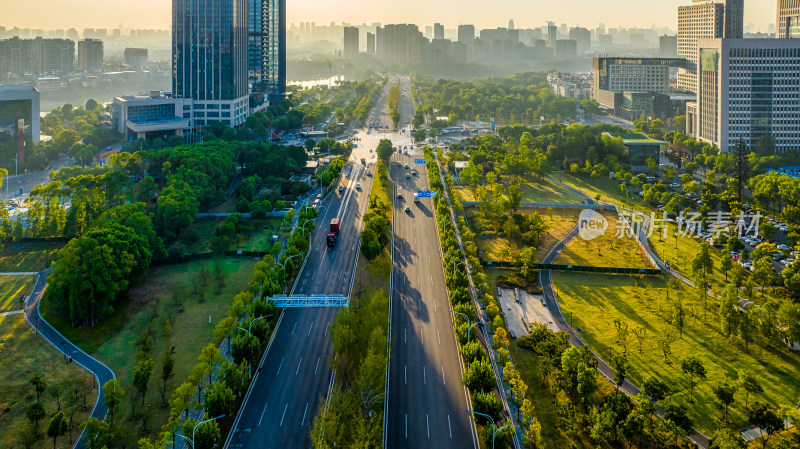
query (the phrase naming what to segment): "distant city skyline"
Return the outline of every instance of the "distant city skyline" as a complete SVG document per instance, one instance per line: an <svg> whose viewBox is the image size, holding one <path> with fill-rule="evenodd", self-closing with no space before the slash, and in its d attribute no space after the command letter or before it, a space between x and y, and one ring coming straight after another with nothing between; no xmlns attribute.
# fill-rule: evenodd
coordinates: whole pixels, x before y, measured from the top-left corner
<svg viewBox="0 0 800 449"><path fill-rule="evenodd" d="M601 3L594 0L572 0L569 4L539 0L497 0L487 7L485 2L471 0L430 2L422 0L406 0L403 8L378 6L366 0L340 0L335 2L318 0L293 0L287 11L287 23L314 22L321 25L346 22L357 25L364 23L412 23L425 27L437 22L452 30L460 24L473 24L478 28L506 27L510 18L514 20L517 28L534 28L542 26L548 21L593 29L602 22L608 28L645 28L658 27L677 28L677 6L692 4L690 0L605 0ZM68 3L58 0L28 0L23 7L5 9L0 26L38 29L97 28L149 28L166 29L170 28L171 2L163 0L140 0L136 2L117 0L82 0ZM765 31L775 21L777 0L745 0L745 26L752 24L756 31Z"/></svg>

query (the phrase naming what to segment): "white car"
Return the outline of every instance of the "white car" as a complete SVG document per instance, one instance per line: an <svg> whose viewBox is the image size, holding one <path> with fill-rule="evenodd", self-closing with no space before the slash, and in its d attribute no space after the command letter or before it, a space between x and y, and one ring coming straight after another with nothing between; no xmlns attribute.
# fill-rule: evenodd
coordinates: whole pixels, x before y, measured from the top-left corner
<svg viewBox="0 0 800 449"><path fill-rule="evenodd" d="M777 248L782 251L790 251L793 249L787 245L783 244L779 244L781 245L777 245Z"/></svg>

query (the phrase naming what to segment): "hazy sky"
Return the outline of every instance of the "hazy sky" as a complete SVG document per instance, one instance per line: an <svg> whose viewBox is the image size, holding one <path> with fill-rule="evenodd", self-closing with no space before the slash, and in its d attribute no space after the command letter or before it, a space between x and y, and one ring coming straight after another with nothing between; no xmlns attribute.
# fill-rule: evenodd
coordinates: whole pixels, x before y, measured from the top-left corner
<svg viewBox="0 0 800 449"><path fill-rule="evenodd" d="M517 28L539 27L547 20L592 28L602 21L608 27L639 27L648 28L652 25L677 28L677 6L691 4L690 0L429 0L378 1L371 0L288 0L288 22L314 21L319 24L344 21L356 24L377 22L386 23L415 23L422 26L439 22L450 28L463 23L473 23L480 28L504 26L513 18ZM171 0L0 0L3 5L0 26L53 29L74 27L80 29L87 27L115 28L121 24L126 28L166 28L170 27ZM759 30L765 30L767 25L775 21L777 0L746 0L745 24L752 23Z"/></svg>

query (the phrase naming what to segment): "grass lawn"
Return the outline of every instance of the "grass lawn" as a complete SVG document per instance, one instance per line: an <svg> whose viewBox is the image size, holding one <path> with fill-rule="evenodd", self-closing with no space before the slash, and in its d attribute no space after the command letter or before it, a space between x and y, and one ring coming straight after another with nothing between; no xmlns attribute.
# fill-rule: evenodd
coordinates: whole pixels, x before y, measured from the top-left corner
<svg viewBox="0 0 800 449"><path fill-rule="evenodd" d="M625 276L603 276L575 273L553 273L554 281L558 287L561 307L565 315L572 313L575 327L582 329L581 336L600 357L607 361L623 348L617 343L615 320L626 323L630 329L646 328L646 337L640 353L638 343L632 334L627 344L628 360L630 364L629 379L639 386L648 375L657 376L670 386L674 394L670 400L687 405L692 419L700 430L707 433L720 426L721 412L715 405L712 388L727 378L736 380L739 370L748 369L754 373L765 391L761 398L773 405L796 404L800 396L800 384L797 380L797 374L800 370L800 355L792 352L784 345L777 345L763 350L764 364L759 361L759 346L752 342L748 350L741 339L730 341L719 333L719 320L715 313L715 304L709 299L708 314L704 313L702 305L698 303L698 294L682 284L666 298L666 278L642 278ZM695 388L695 403L689 404L689 380L680 368L681 361L688 355L697 356L707 369L707 380L701 380ZM747 427L743 393L739 392L729 413L732 428ZM682 339L670 322L673 303L679 296L682 300L686 318ZM674 330L675 339L671 346L671 354L666 361L657 344L658 336L666 329Z"/></svg>
<svg viewBox="0 0 800 449"><path fill-rule="evenodd" d="M537 262L541 261L555 244L559 241L574 227L577 222L580 210L576 209L544 208L523 208L518 211L519 214L525 215L535 212L539 213L547 227L547 231L542 234L536 257ZM474 225L475 209L468 207L465 211L467 215L467 222L471 225L471 229L476 233L475 242L478 248L480 257L486 260L514 262L513 255L522 250L523 246L521 242L515 239L510 239L501 234L492 232L478 233Z"/></svg>
<svg viewBox="0 0 800 449"><path fill-rule="evenodd" d="M28 421L25 414L25 409L36 400L35 393L28 382L36 372L43 374L49 388L69 380L86 384L86 398L87 410L82 410L80 406L72 421L75 427L87 417L96 396L95 382L93 376L74 363L66 364L63 356L44 339L37 335L22 315L0 317L0 364L3 368L3 374L0 378L0 448L20 447L18 437L24 423ZM40 399L47 413L45 420L39 423L40 432L46 430L47 420L57 411L55 401L45 392ZM53 447L52 439L44 436L34 447L38 449L44 449ZM64 448L73 447L69 443L69 437L66 435L58 439L56 448ZM79 434L78 430L73 430L73 440Z"/></svg>
<svg viewBox="0 0 800 449"><path fill-rule="evenodd" d="M37 276L0 276L0 313L5 312L24 309L24 305L20 300L21 296L30 294L36 282Z"/></svg>
<svg viewBox="0 0 800 449"><path fill-rule="evenodd" d="M253 232L238 237L232 240L225 249L234 251L238 250L245 251L269 251L272 246L271 239L272 235L277 233L283 220L279 218L267 218L265 219L249 219L253 227ZM180 243L184 254L194 254L206 252L212 250L212 240L215 236L215 230L226 220L213 217L197 219L183 235Z"/></svg>
<svg viewBox="0 0 800 449"><path fill-rule="evenodd" d="M55 260L57 253L65 244L64 242L31 243L23 242L9 243L0 254L0 272L39 272L48 268Z"/></svg>
<svg viewBox="0 0 800 449"><path fill-rule="evenodd" d="M556 203L579 204L583 202L579 196L566 188L548 179L540 180L525 180L521 185L522 197L521 202L546 203ZM460 201L475 202L474 188L466 186L455 187ZM504 198L509 198L505 194Z"/></svg>
<svg viewBox="0 0 800 449"><path fill-rule="evenodd" d="M616 233L618 222L617 216L612 212L603 213L608 222L608 228L604 235L588 241L583 239L578 235L556 259L555 264L567 264L583 266L592 266L622 268L652 268L649 263L635 238L623 236L617 238Z"/></svg>
<svg viewBox="0 0 800 449"><path fill-rule="evenodd" d="M655 230L649 241L652 247L662 260L669 261L674 269L692 280L692 262L702 247L703 241L687 236L674 236L678 226L673 223L668 223L667 237L665 238L660 230ZM727 286L726 278L721 268L722 260L726 257L726 253L712 248L710 254L714 263L714 274L709 277L709 282L716 286L721 287ZM728 274L728 281L732 279L733 269Z"/></svg>
<svg viewBox="0 0 800 449"><path fill-rule="evenodd" d="M548 387L543 381L543 376L539 364L537 355L532 351L522 348L517 345L518 340L513 340L510 349L512 359L523 380L528 387L527 398L531 400L535 408L535 415L542 427L543 449L553 449L570 448L587 449L599 447L611 447L604 443L598 446L587 438L586 434L578 434L574 439L561 429L557 427L557 413L555 407L555 400ZM602 376L598 375L598 391L592 395L594 402L599 402L599 397L604 397L615 390Z"/></svg>
<svg viewBox="0 0 800 449"><path fill-rule="evenodd" d="M649 212L654 210L640 196L632 193L630 198L626 198L621 192L617 181L609 178L600 176L592 178L588 177L577 177L567 172L558 172L551 175L554 178L569 186L582 192L593 199L599 194L602 201L619 206L632 207L641 210Z"/></svg>
<svg viewBox="0 0 800 449"><path fill-rule="evenodd" d="M126 392L135 392L132 383L133 368L136 363L137 340L142 333L149 328L153 330L153 359L155 363L153 378L157 378L160 372L164 349L164 341L161 337L164 319L168 317L173 328L173 336L170 344L178 348L174 357L174 378L168 383L168 392L184 381L195 364L202 348L209 343L220 343L213 338L213 328L227 310L234 295L245 289L252 276L255 260L230 258L222 260L225 275L225 284L220 295L215 295L216 283L208 289L205 301L201 303L198 296L191 296L193 274L204 264L211 264L210 260L160 267L152 270L145 283L130 292L132 306L127 309L121 327L108 334L108 339L91 354L110 366ZM161 400L154 380L147 394L147 402L153 404L150 423L165 423L169 409L157 407ZM126 405L122 410L126 416L131 412ZM136 426L139 436L148 436ZM180 306L174 301L175 297L182 299Z"/></svg>

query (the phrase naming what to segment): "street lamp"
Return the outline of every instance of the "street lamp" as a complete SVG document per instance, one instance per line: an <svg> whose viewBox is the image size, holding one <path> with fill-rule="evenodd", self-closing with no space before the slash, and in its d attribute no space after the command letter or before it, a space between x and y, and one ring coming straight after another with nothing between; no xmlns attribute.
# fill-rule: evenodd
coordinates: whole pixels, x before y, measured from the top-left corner
<svg viewBox="0 0 800 449"><path fill-rule="evenodd" d="M305 226L308 222L312 222L316 219L308 219L301 225L301 229L302 229L303 236L305 236Z"/></svg>
<svg viewBox="0 0 800 449"><path fill-rule="evenodd" d="M480 415L489 419L492 423L493 434L492 437L492 449L494 449L494 442L496 434L503 429L512 425L511 423L507 424L499 429L497 428L493 419L490 415L466 409L465 408L465 411L473 414Z"/></svg>
<svg viewBox="0 0 800 449"><path fill-rule="evenodd" d="M460 265L464 266L464 264L463 262L448 254L444 253L442 254L452 259L453 261L453 270L455 274L456 264L457 263Z"/></svg>
<svg viewBox="0 0 800 449"><path fill-rule="evenodd" d="M194 442L196 430L202 425L209 422L225 417L226 415L225 416L224 414L217 417L206 420L196 424L194 427L191 440L187 437L176 433L176 435L184 439L191 444L192 449L194 449L195 445Z"/></svg>
<svg viewBox="0 0 800 449"><path fill-rule="evenodd" d="M255 319L251 321L248 327L248 329L245 329L239 326L237 326L237 328L248 332L248 337L252 336L251 335L251 328L253 324L254 323L259 320L271 317L272 315L273 314L269 314Z"/></svg>
<svg viewBox="0 0 800 449"><path fill-rule="evenodd" d="M468 331L467 340L469 343L470 339L471 321L469 317L466 314L454 311L455 310L451 309L451 312L462 316L463 317L467 320L468 327Z"/></svg>
<svg viewBox="0 0 800 449"><path fill-rule="evenodd" d="M284 273L286 270L286 263L293 258L302 256L305 255L301 253L293 256L291 256L284 260L283 267Z"/></svg>

